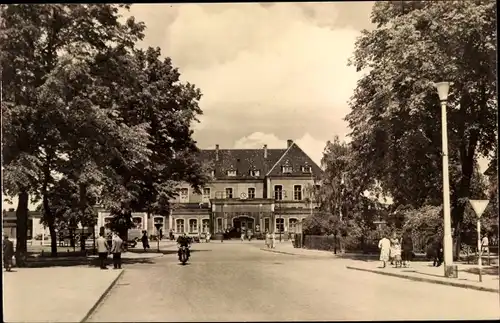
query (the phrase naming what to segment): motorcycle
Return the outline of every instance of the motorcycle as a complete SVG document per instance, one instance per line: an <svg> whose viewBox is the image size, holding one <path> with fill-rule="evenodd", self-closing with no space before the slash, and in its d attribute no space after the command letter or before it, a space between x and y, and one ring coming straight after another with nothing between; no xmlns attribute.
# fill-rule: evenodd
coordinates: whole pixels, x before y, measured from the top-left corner
<svg viewBox="0 0 500 323"><path fill-rule="evenodd" d="M185 265L189 258L189 248L186 246L181 246L179 250L179 259L183 265Z"/></svg>

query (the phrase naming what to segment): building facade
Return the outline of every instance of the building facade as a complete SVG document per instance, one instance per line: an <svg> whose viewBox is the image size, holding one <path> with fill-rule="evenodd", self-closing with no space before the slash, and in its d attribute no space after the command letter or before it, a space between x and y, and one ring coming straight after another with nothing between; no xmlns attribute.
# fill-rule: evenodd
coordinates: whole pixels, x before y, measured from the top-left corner
<svg viewBox="0 0 500 323"><path fill-rule="evenodd" d="M323 173L320 168L293 140L288 140L286 149L268 149L266 145L261 149L219 149L218 144L213 150L201 150L201 157L205 165L209 165L212 180L203 188L201 194L196 193L187 183L181 185L179 195L173 202L172 214L168 226L176 234L186 233L190 235L194 235L205 232L217 233L222 232L230 232L237 235L246 230L251 230L256 233L272 232L284 234L297 231L299 223L316 209L312 196L312 190Z"/></svg>
<svg viewBox="0 0 500 323"><path fill-rule="evenodd" d="M293 140L288 140L286 149L268 149L266 145L261 149L220 149L218 144L215 149L201 150L200 157L205 165L209 165L211 179L202 190L201 194L196 193L187 183L180 184L178 197L172 201L172 210L170 216L150 215L144 212L133 212L132 217L136 229L144 230L150 235L158 234L157 226L162 229L165 236L170 230L176 235L184 233L195 235L207 232L215 233L228 232L237 235L246 230L251 230L256 233L273 232L280 234L297 231L302 220L316 210L312 189L319 184L318 180L323 175L320 168ZM40 212L30 212L30 236L48 236L48 230L40 222ZM97 223L94 231L98 237L100 227L105 226L112 218L109 211L103 208L96 207ZM10 212L4 212L3 224L5 233L15 237L15 212Z"/></svg>

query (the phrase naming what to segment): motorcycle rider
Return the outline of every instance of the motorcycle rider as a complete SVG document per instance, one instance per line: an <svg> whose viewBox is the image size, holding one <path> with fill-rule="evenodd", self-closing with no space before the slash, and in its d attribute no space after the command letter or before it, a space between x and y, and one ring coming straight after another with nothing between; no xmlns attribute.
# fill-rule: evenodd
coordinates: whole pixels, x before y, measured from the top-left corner
<svg viewBox="0 0 500 323"><path fill-rule="evenodd" d="M178 256L180 261L181 259L181 249L184 245L186 248L187 256L189 259L190 255L190 250L189 248L191 240L190 237L189 238L185 232L183 234L179 236L177 240L178 248Z"/></svg>

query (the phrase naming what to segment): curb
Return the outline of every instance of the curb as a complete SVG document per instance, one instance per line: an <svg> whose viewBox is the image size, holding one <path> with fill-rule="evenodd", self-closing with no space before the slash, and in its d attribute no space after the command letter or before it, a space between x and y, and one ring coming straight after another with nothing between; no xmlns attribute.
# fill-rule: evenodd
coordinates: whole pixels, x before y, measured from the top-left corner
<svg viewBox="0 0 500 323"><path fill-rule="evenodd" d="M444 281L425 278L411 276L409 275L397 274L369 269L359 268L350 266L346 266L347 269L362 271L369 272L389 276L401 278L409 280L416 281L431 283L463 288L476 290L496 293L498 294L500 290L491 288L479 286L470 285L451 281Z"/></svg>
<svg viewBox="0 0 500 323"><path fill-rule="evenodd" d="M282 251L273 250L262 248L260 248L260 250L274 253L283 254L288 255L301 256L300 254L291 253Z"/></svg>
<svg viewBox="0 0 500 323"><path fill-rule="evenodd" d="M110 291L115 285L119 279L120 279L124 272L124 270L122 270L106 289L85 316L80 322L86 322L94 312Z"/></svg>

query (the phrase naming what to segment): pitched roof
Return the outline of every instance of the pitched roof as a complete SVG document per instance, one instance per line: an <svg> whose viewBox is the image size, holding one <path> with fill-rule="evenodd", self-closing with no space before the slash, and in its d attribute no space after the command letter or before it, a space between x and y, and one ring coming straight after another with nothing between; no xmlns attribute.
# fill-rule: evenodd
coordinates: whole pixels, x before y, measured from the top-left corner
<svg viewBox="0 0 500 323"><path fill-rule="evenodd" d="M302 171L302 166L311 166L312 174L316 177L320 177L323 172L319 166L295 143L292 144L281 157L273 167L268 173L267 176L283 176L287 177L306 176L311 176L311 175ZM283 174L282 171L281 166L287 166L292 167L291 173L287 174Z"/></svg>
<svg viewBox="0 0 500 323"><path fill-rule="evenodd" d="M267 149L267 158L264 158L264 149L218 149L219 157L218 162L216 159L216 149L201 150L201 157L204 162L212 163L214 165L215 177L218 179L228 178L229 179L234 178L263 179L267 173L284 153L286 149ZM254 177L250 175L250 170L257 170L260 172L259 176ZM227 171L236 170L238 176L227 176Z"/></svg>
<svg viewBox="0 0 500 323"><path fill-rule="evenodd" d="M267 149L267 158L264 158L264 149L219 149L219 158L216 162L216 149L201 150L201 157L204 162L214 164L215 178L220 179L264 179L268 174L272 176L312 176L309 174L304 174L301 169L301 166L310 165L315 176L320 176L322 171L311 158L300 149L296 144L292 144L289 149ZM279 161L285 160L294 167L292 174L281 174L281 167L275 166ZM257 170L260 172L259 176L250 176L250 170ZM237 176L227 176L228 170L236 170Z"/></svg>

